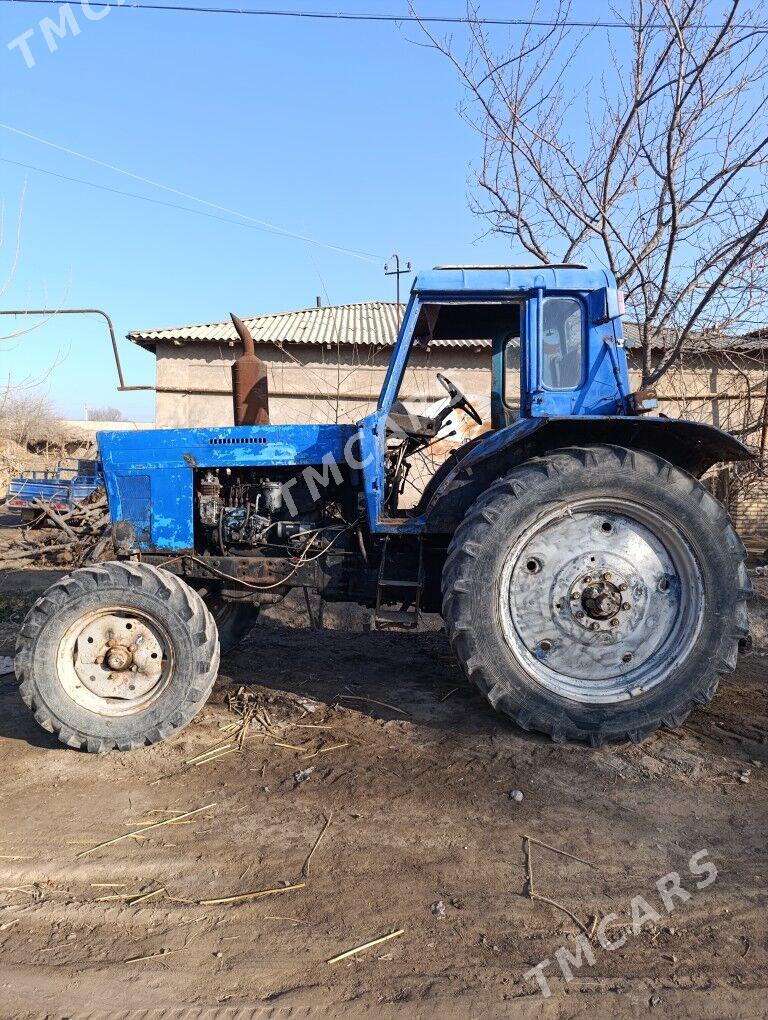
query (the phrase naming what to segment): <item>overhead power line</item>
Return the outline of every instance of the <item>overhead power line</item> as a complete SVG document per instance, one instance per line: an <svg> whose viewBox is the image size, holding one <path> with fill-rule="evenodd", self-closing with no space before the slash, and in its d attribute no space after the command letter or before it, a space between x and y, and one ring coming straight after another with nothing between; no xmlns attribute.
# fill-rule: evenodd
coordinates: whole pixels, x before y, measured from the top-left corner
<svg viewBox="0 0 768 1020"><path fill-rule="evenodd" d="M145 3L140 0L126 0L122 3L105 0L69 0L69 7L86 6L91 9L126 9L281 18L346 22L442 24L451 25L470 25L477 24L492 27L533 27L554 28L558 27L591 28L602 28L612 30L630 30L641 27L629 21L597 19L560 19L451 16L447 15L426 15L362 12L326 12L255 8L206 6L190 4L160 3ZM11 5L29 4L62 6L63 0L0 0ZM731 25L735 29L750 29L759 33L768 33L768 28L744 23ZM650 22L641 26L647 29L669 27L668 22ZM697 24L700 29L714 30L722 28L722 24Z"/></svg>
<svg viewBox="0 0 768 1020"><path fill-rule="evenodd" d="M72 183L124 197L148 203L198 216L212 219L225 223L250 229L272 233L268 228L198 209L114 188L91 181L55 172L32 164L3 157L0 157L0 162L22 168L54 178L65 182Z"/></svg>
<svg viewBox="0 0 768 1020"><path fill-rule="evenodd" d="M34 141L56 150L153 187L157 188L221 213L236 217L247 225L253 225L268 232L298 240L368 262L377 263L384 260L381 256L331 243L303 234L291 230L270 222L218 204L85 154L7 124L0 123L0 129ZM63 178L79 183L91 184L74 178ZM92 184L91 186L121 193L100 185ZM41 170L54 176L62 176L49 171ZM143 198L131 193L130 197ZM30 165L29 169L38 169ZM181 209L186 207L174 206Z"/></svg>

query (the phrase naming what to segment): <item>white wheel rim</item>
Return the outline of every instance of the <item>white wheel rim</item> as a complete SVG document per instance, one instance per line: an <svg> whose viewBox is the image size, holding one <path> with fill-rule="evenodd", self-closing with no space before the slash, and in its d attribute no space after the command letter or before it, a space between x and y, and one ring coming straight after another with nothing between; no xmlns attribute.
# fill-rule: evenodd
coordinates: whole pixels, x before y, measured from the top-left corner
<svg viewBox="0 0 768 1020"><path fill-rule="evenodd" d="M129 715L145 710L167 687L173 674L174 664L172 644L166 630L147 614L120 607L108 607L83 614L66 632L59 645L56 664L59 682L71 700L81 707L102 716L117 717Z"/></svg>
<svg viewBox="0 0 768 1020"><path fill-rule="evenodd" d="M681 531L669 520L643 506L625 501L596 498L577 501L548 511L520 536L508 553L500 578L498 606L502 631L512 654L530 677L543 688L568 700L593 704L621 702L643 694L661 682L685 658L698 639L704 609L704 589L702 575L692 547Z"/></svg>

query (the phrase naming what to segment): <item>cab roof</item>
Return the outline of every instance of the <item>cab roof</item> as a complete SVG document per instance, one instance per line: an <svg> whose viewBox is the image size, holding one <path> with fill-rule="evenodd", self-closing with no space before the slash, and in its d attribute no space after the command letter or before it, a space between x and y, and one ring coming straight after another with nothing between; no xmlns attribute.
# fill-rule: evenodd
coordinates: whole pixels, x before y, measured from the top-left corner
<svg viewBox="0 0 768 1020"><path fill-rule="evenodd" d="M542 287L546 290L591 292L603 288L616 286L613 274L601 268L592 269L580 264L554 264L534 266L439 266L416 275L412 288L413 293L441 293L526 292Z"/></svg>

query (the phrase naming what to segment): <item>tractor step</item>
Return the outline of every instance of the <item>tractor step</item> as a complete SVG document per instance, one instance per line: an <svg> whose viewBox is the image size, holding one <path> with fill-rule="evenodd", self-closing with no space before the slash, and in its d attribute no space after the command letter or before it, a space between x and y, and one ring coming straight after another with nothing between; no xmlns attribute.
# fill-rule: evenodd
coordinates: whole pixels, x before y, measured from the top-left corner
<svg viewBox="0 0 768 1020"><path fill-rule="evenodd" d="M409 612L407 611L400 611L379 609L373 614L371 622L373 630L403 629L412 630L417 628L419 623L420 617L418 610Z"/></svg>
<svg viewBox="0 0 768 1020"><path fill-rule="evenodd" d="M416 630L420 622L420 606L424 580L424 572L422 554L422 544L419 540L416 562L407 564L409 577L384 576L397 572L398 566L402 569L402 565L388 563L388 551L389 537L384 542L377 584L377 595L375 608L371 616L371 630ZM384 608L385 603L391 605L400 603L399 610ZM413 567L417 576L413 576Z"/></svg>

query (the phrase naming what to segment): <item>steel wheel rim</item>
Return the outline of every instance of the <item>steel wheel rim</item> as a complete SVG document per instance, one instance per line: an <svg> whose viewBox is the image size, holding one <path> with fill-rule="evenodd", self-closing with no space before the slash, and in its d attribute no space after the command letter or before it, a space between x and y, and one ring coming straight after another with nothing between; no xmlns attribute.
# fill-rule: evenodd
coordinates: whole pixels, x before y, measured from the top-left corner
<svg viewBox="0 0 768 1020"><path fill-rule="evenodd" d="M503 636L515 659L535 683L563 699L589 704L619 703L644 694L660 683L694 646L701 628L704 605L703 577L694 550L683 532L663 515L637 503L596 497L562 504L539 517L510 547L500 578L497 604Z"/></svg>
<svg viewBox="0 0 768 1020"><path fill-rule="evenodd" d="M68 629L59 643L56 662L58 679L65 693L78 706L101 716L117 718L142 712L161 695L171 682L175 664L171 640L166 630L151 616L132 608L106 607L83 614Z"/></svg>

